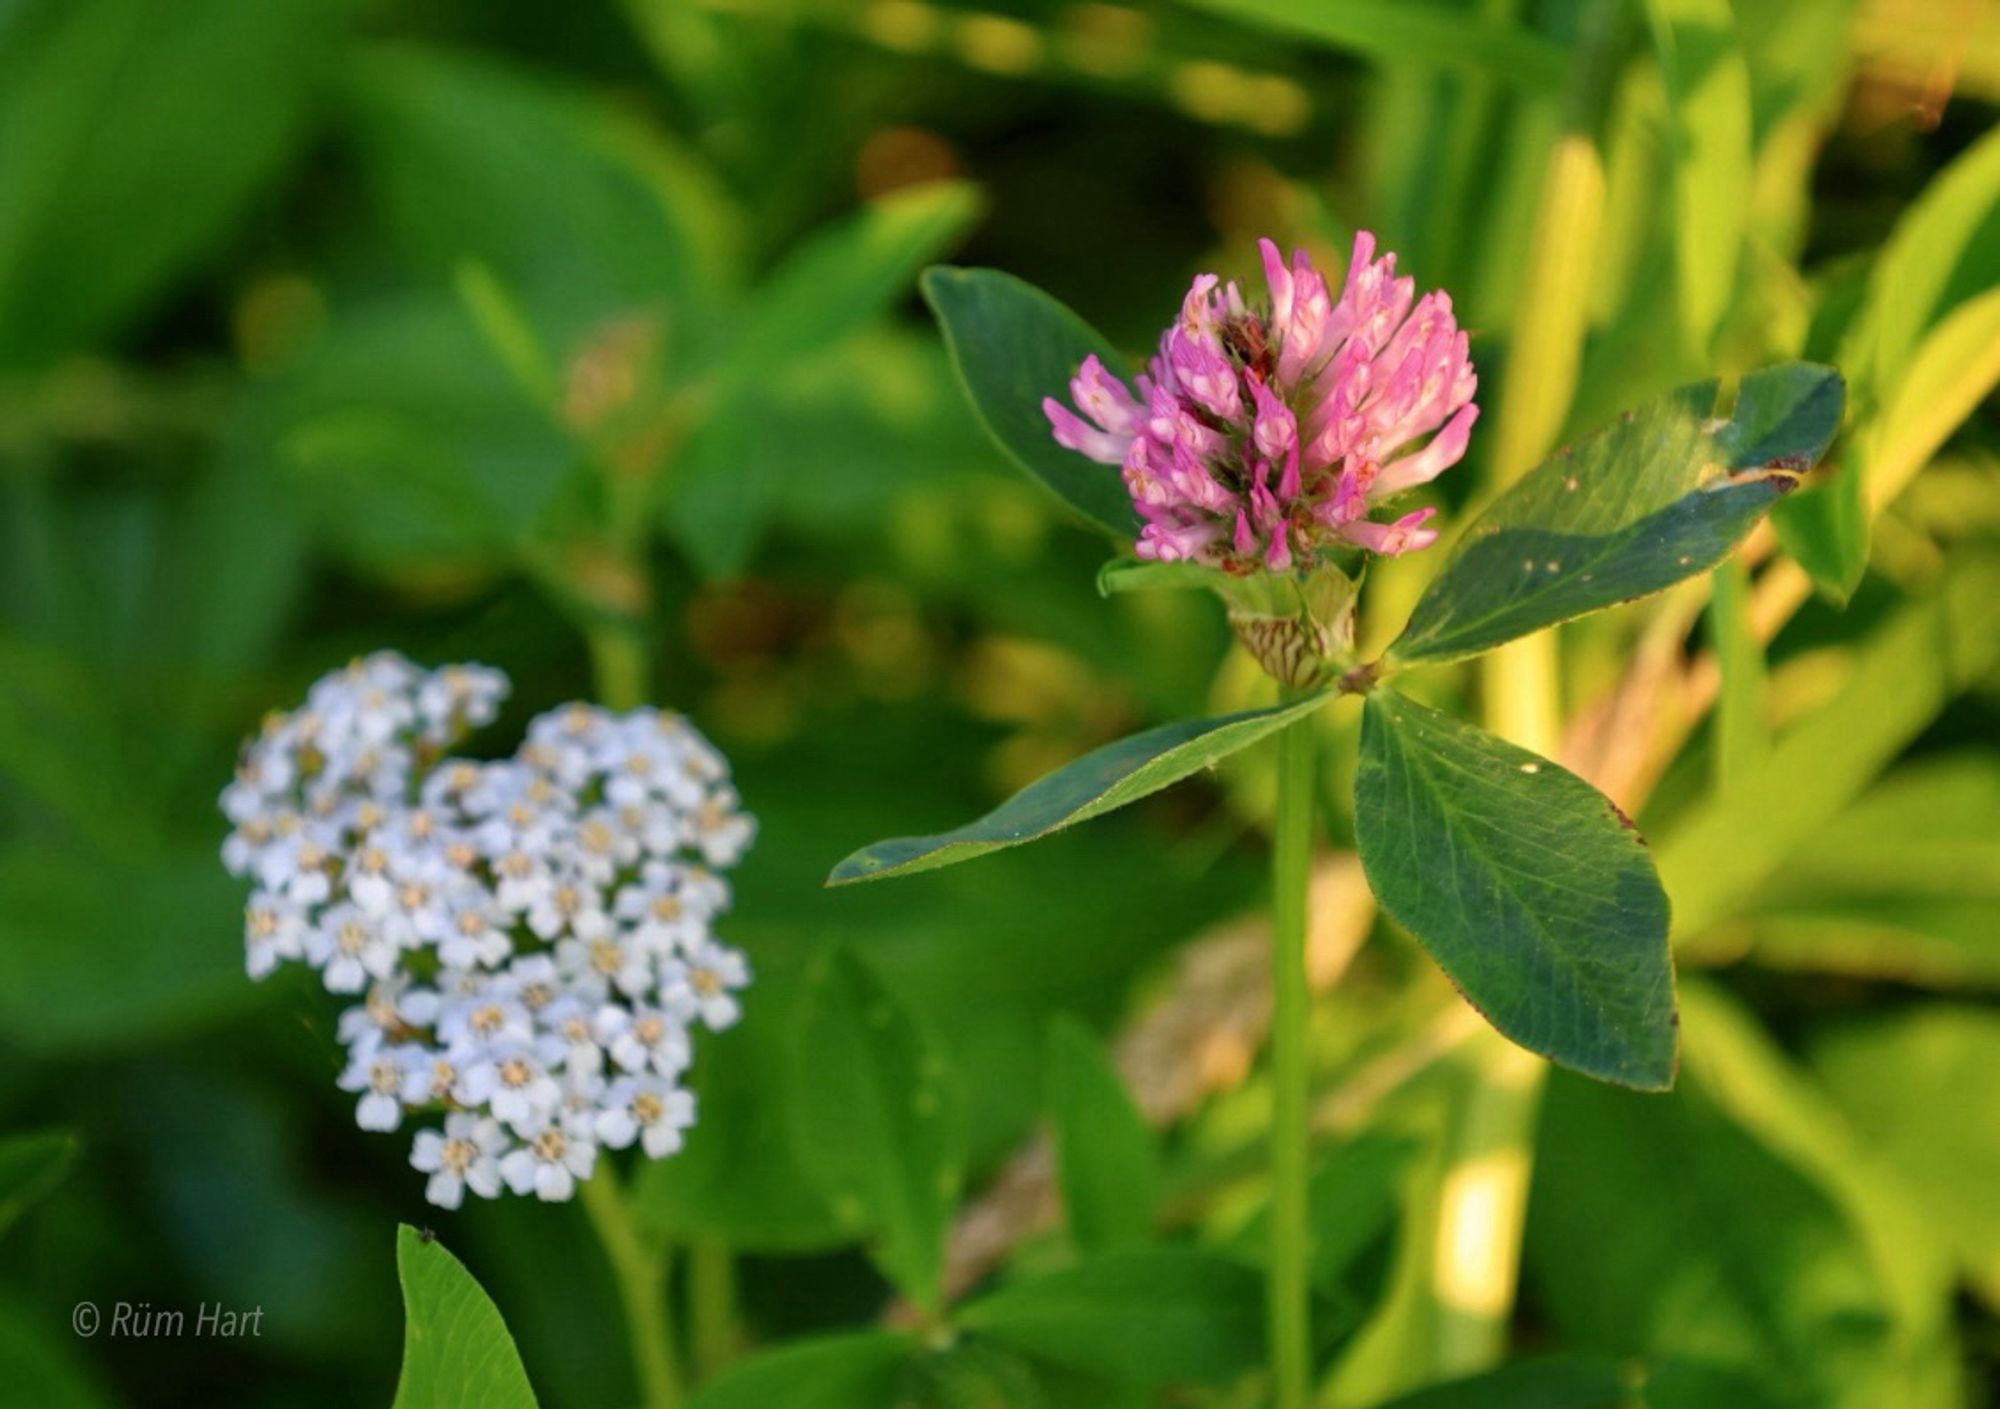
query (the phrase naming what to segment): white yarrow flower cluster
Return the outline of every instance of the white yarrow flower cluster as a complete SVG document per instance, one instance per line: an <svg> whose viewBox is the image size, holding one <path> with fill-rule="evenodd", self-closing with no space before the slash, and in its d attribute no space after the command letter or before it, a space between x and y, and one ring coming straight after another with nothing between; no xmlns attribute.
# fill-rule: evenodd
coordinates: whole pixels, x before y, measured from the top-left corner
<svg viewBox="0 0 2000 1409"><path fill-rule="evenodd" d="M426 1197L444 1207L509 1190L566 1200L603 1148L641 1147L652 1159L674 1154L695 1118L694 1096L682 1085L697 1025L718 1031L736 1022L748 963L711 933L731 894L717 870L735 864L754 836L719 753L680 717L645 708L620 715L577 703L536 718L514 757L490 762L447 757L451 745L494 718L508 683L498 670L461 664L430 671L383 652L317 681L302 709L269 718L221 799L233 829L222 849L226 867L255 885L246 912L246 969L257 980L288 959L310 964L331 992L359 996L337 1024L348 1059L338 1085L355 1094L362 1129L396 1131L407 1116L443 1113L442 1126L417 1132L410 1163L430 1176Z"/></svg>

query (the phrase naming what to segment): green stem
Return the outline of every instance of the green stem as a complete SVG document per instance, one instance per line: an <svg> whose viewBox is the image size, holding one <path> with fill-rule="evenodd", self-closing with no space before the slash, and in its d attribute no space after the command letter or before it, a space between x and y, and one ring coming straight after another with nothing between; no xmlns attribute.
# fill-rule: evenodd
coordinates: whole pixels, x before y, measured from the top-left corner
<svg viewBox="0 0 2000 1409"><path fill-rule="evenodd" d="M633 1217L614 1170L601 1158L591 1178L581 1183L581 1201L596 1230L612 1270L624 1313L643 1409L679 1409L683 1396L667 1305L668 1252L664 1246L644 1234Z"/></svg>
<svg viewBox="0 0 2000 1409"><path fill-rule="evenodd" d="M1272 1201L1268 1266L1269 1345L1278 1409L1307 1409L1311 1401L1309 1162L1310 1003L1306 965L1307 904L1312 841L1315 772L1311 718L1288 725L1278 736L1278 793L1273 856L1272 1021L1273 1103L1271 1145Z"/></svg>
<svg viewBox="0 0 2000 1409"><path fill-rule="evenodd" d="M689 1249L688 1275L689 1327L693 1364L698 1379L705 1381L733 1361L738 1347L736 1273L732 1251L726 1243L716 1238L700 1238Z"/></svg>
<svg viewBox="0 0 2000 1409"><path fill-rule="evenodd" d="M607 1156L600 1158L591 1177L581 1183L581 1200L603 1246L619 1294L643 1409L678 1409L684 1396L668 1302L669 1249L642 1230L633 1216L617 1175ZM645 702L649 669L644 635L621 624L597 624L586 629L598 699L611 710L629 710Z"/></svg>

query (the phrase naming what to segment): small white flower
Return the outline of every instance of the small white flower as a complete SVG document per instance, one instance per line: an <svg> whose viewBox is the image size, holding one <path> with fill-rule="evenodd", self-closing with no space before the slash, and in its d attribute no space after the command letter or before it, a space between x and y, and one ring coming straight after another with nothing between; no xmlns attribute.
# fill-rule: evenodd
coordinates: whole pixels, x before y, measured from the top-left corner
<svg viewBox="0 0 2000 1409"><path fill-rule="evenodd" d="M356 906L344 903L331 906L305 940L306 959L321 969L327 990L338 993L360 992L371 978L387 978L395 968L400 949L392 937Z"/></svg>
<svg viewBox="0 0 2000 1409"><path fill-rule="evenodd" d="M740 952L711 941L701 945L689 955L679 974L666 980L670 989L683 985L703 1023L712 1031L721 1031L733 1025L740 1018L741 1006L734 994L750 982L747 960Z"/></svg>
<svg viewBox="0 0 2000 1409"><path fill-rule="evenodd" d="M599 1041L607 1047L614 1063L627 1072L638 1073L652 1070L671 1077L685 1071L691 1062L691 1046L684 1022L662 1009L643 1006L606 1005L598 1011L597 1024Z"/></svg>
<svg viewBox="0 0 2000 1409"><path fill-rule="evenodd" d="M442 1133L426 1129L416 1135L410 1162L415 1169L432 1175L426 1186L426 1199L442 1207L455 1210L462 1204L465 1188L487 1199L497 1196L501 1188L499 1158L508 1142L496 1121L461 1112L447 1116Z"/></svg>
<svg viewBox="0 0 2000 1409"><path fill-rule="evenodd" d="M383 1048L366 1055L357 1052L336 1082L342 1090L364 1093L357 1107L357 1122L363 1130L393 1131L401 1124L403 1109L401 1098L413 1058L421 1060L421 1051L412 1047Z"/></svg>
<svg viewBox="0 0 2000 1409"><path fill-rule="evenodd" d="M308 926L300 907L276 896L260 892L253 895L245 916L246 946L246 969L251 979L263 979L283 960L304 958Z"/></svg>
<svg viewBox="0 0 2000 1409"><path fill-rule="evenodd" d="M515 1193L525 1195L531 1192L544 1201L565 1201L573 1195L575 1179L590 1177L598 1150L593 1132L586 1121L574 1119L542 1129L522 1146L505 1155L498 1163L501 1176Z"/></svg>
<svg viewBox="0 0 2000 1409"><path fill-rule="evenodd" d="M487 1106L497 1118L524 1136L542 1129L554 1114L564 1095L550 1068L565 1054L558 1042L552 1055L545 1044L511 1042L496 1044L466 1066L454 1092L455 1099L466 1106Z"/></svg>
<svg viewBox="0 0 2000 1409"><path fill-rule="evenodd" d="M626 1149L637 1138L650 1159L661 1159L678 1151L684 1143L684 1131L695 1122L695 1102L693 1094L659 1077L624 1077L613 1081L604 1095L604 1108L597 1117L595 1130L603 1145L615 1149Z"/></svg>
<svg viewBox="0 0 2000 1409"><path fill-rule="evenodd" d="M439 957L444 964L459 968L491 968L500 965L512 950L512 941L498 925L499 912L496 902L482 890L467 888L448 901L448 914L443 935L438 945Z"/></svg>

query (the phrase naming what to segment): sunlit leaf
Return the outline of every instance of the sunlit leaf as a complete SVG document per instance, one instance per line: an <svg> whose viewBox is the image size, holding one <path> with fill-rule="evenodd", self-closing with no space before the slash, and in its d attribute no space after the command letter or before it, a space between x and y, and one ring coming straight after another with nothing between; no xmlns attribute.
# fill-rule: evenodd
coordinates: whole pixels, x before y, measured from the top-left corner
<svg viewBox="0 0 2000 1409"><path fill-rule="evenodd" d="M1565 620L1660 590L1716 564L1822 454L1840 422L1840 375L1829 369L1789 363L1744 378L1733 416L1719 425L1710 422L1717 384L1699 383L1650 402L1527 473L1467 529L1424 594L1388 657L1393 664L1429 663L1467 656Z"/></svg>
<svg viewBox="0 0 2000 1409"><path fill-rule="evenodd" d="M1064 1366L1147 1385L1224 1382L1261 1362L1264 1346L1262 1279L1251 1267L1195 1249L1161 1249L1108 1254L1063 1270L1013 1282L965 1307L959 1320L967 1328Z"/></svg>
<svg viewBox="0 0 2000 1409"><path fill-rule="evenodd" d="M1068 383L1085 357L1095 353L1114 376L1130 378L1124 360L1103 338L1066 307L1026 282L996 270L938 267L925 272L921 287L940 324L965 391L981 420L1007 455L1083 517L1123 543L1137 538L1138 521L1116 466L1101 465L1056 444L1041 406L1044 398L1066 399Z"/></svg>
<svg viewBox="0 0 2000 1409"><path fill-rule="evenodd" d="M871 1253L904 1293L927 1307L938 1304L944 1238L961 1172L963 1127L957 1087L936 1048L873 974L843 947L829 948L808 977L794 1036L791 1109L797 1154L836 1217L852 1232L869 1236Z"/></svg>
<svg viewBox="0 0 2000 1409"><path fill-rule="evenodd" d="M397 1234L397 1264L405 1305L405 1341L403 1362L393 1409L536 1409L537 1402L511 1335L494 1303L455 1256L435 1240L404 1224Z"/></svg>
<svg viewBox="0 0 2000 1409"><path fill-rule="evenodd" d="M2000 131L1989 132L1953 160L1904 212L1873 270L1866 307L1843 353L1844 364L1866 371L1875 397L1885 401L1893 395L1926 333L1964 300L2000 284Z"/></svg>
<svg viewBox="0 0 2000 1409"><path fill-rule="evenodd" d="M1710 798L1676 824L1659 846L1659 871L1674 899L1676 932L1692 938L1755 896L1758 884L1849 804L1956 695L2000 660L2000 576L1991 563L1972 561L1953 573L1933 596L1904 607L1859 647L1842 692L1780 736L1766 757L1726 796Z"/></svg>
<svg viewBox="0 0 2000 1409"><path fill-rule="evenodd" d="M925 837L887 839L859 850L841 862L830 875L829 884L838 885L931 869L1038 839L1156 792L1262 739L1324 704L1329 693L1321 691L1282 705L1215 718L1172 723L1111 743L1041 778L984 817L953 831Z"/></svg>
<svg viewBox="0 0 2000 1409"><path fill-rule="evenodd" d="M1669 100L1671 136L1674 154L1675 261L1679 287L1677 303L1687 347L1696 356L1704 356L1735 293L1737 265L1751 204L1752 115L1750 81L1728 0L1648 0L1647 9Z"/></svg>
<svg viewBox="0 0 2000 1409"><path fill-rule="evenodd" d="M1384 910L1419 939L1469 1000L1499 1031L1524 1047L1593 1076L1646 1090L1671 1084L1677 1047L1673 976L1667 945L1668 906L1644 844L1615 806L1568 770L1390 690L1380 688L1367 698L1355 790L1357 840L1369 881Z"/></svg>

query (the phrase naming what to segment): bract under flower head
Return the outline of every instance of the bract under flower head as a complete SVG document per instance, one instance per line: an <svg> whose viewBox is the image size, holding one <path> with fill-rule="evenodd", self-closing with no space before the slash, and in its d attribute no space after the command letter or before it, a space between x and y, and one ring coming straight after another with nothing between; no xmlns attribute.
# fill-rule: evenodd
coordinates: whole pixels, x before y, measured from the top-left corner
<svg viewBox="0 0 2000 1409"><path fill-rule="evenodd" d="M654 1159L673 1153L694 1117L694 1097L680 1087L696 1029L732 1026L750 975L746 959L711 936L731 892L716 870L733 865L751 841L755 824L740 809L722 757L680 717L645 708L618 715L577 703L538 717L514 757L484 762L442 756L464 733L492 721L507 685L500 672L471 665L427 671L385 652L321 679L299 711L273 716L249 746L221 805L234 827L222 851L228 869L254 882L246 916L246 967L258 979L287 959L307 962L330 991L358 997L337 1025L349 1058L338 1085L358 1096L357 1121L365 1130L397 1130L406 1118L443 1114L442 1127L418 1130L411 1156L433 1202L455 1208L468 1190L492 1198L504 1187L556 1201L589 1175L599 1148L639 1144Z"/></svg>
<svg viewBox="0 0 2000 1409"><path fill-rule="evenodd" d="M1070 383L1074 409L1050 397L1043 402L1058 444L1118 467L1144 525L1135 549L1142 559L1200 562L1236 574L1310 567L1323 549L1344 546L1393 555L1427 546L1437 538L1425 508L1385 523L1367 517L1381 503L1432 478L1462 458L1477 410L1471 399L1478 383L1447 294L1435 291L1417 300L1412 279L1395 277L1395 255L1376 256L1373 235L1359 233L1338 300L1303 250L1286 266L1272 241L1260 241L1270 303L1255 307L1211 273L1198 276L1134 392L1091 356Z"/></svg>

